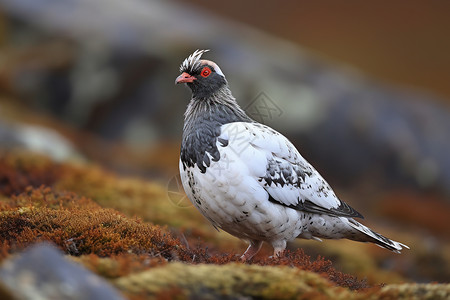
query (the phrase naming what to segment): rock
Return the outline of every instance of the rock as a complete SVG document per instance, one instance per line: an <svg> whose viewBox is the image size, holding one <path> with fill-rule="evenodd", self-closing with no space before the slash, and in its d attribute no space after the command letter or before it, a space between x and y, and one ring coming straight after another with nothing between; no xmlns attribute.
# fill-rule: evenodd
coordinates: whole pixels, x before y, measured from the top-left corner
<svg viewBox="0 0 450 300"><path fill-rule="evenodd" d="M83 157L72 143L60 133L53 129L37 125L32 125L17 123L8 123L0 120L0 148L4 150L17 149L24 149L38 153L44 154L56 161L62 161L71 160L84 161Z"/></svg>
<svg viewBox="0 0 450 300"><path fill-rule="evenodd" d="M4 262L0 270L0 281L4 286L10 290L12 295L18 299L89 299L96 300L101 299L116 300L125 299L105 281L96 275L85 269L66 260L60 252L50 244L37 244L15 257Z"/></svg>

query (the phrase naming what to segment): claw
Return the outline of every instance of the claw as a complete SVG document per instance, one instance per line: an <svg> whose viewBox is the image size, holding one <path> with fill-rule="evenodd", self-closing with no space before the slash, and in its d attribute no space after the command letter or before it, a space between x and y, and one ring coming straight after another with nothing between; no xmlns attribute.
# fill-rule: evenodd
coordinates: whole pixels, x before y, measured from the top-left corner
<svg viewBox="0 0 450 300"><path fill-rule="evenodd" d="M279 241L273 244L272 245L274 249L274 259L275 257L279 258L283 256L284 256L284 252L286 248L286 241Z"/></svg>

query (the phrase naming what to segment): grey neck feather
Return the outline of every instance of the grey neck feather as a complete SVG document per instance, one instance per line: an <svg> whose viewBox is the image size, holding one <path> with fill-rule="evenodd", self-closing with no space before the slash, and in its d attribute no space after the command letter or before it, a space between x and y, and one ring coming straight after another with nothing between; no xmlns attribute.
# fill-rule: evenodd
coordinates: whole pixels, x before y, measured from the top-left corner
<svg viewBox="0 0 450 300"><path fill-rule="evenodd" d="M206 99L202 99L192 98L184 115L185 119L184 129L195 120L202 117L202 116L220 113L225 113L225 115L217 116L225 119L222 121L226 121L227 114L230 122L235 122L239 119L239 121L252 122L253 120L249 117L246 114L237 103L228 86L225 85L212 95ZM227 122L220 125L228 123Z"/></svg>
<svg viewBox="0 0 450 300"><path fill-rule="evenodd" d="M220 154L216 146L217 138L221 133L221 126L225 124L236 122L254 122L238 105L226 84L210 97L200 99L192 98L185 113L185 119L181 149L181 158L184 168L189 167L198 166L203 173L210 164L209 154L214 162L220 159Z"/></svg>

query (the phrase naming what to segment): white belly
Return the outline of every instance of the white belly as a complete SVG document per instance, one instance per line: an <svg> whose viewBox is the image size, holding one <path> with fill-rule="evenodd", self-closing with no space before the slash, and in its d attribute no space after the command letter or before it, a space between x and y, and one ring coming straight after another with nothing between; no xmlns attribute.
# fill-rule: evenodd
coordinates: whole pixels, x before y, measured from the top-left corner
<svg viewBox="0 0 450 300"><path fill-rule="evenodd" d="M268 194L258 182L256 177L251 174L245 164L241 162L239 157L230 151L221 154L221 159L217 162L212 161L205 173L201 173L197 166L184 169L180 161L180 172L183 186L188 197L197 208L214 226L242 239L261 240L265 241L292 240L302 233L302 225L303 213L268 201Z"/></svg>

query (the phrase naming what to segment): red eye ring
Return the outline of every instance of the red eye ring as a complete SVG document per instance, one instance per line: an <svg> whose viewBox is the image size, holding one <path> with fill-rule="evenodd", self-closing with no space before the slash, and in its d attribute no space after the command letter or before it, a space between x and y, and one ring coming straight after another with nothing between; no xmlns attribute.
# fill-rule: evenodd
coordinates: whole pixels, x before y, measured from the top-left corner
<svg viewBox="0 0 450 300"><path fill-rule="evenodd" d="M209 67L204 67L201 72L201 76L206 78L207 77L211 74L211 71Z"/></svg>

